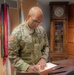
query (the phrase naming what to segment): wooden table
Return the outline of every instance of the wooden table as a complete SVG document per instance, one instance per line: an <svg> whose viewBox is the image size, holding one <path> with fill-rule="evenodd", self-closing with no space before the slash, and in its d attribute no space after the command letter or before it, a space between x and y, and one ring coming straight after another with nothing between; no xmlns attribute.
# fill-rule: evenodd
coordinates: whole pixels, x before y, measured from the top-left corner
<svg viewBox="0 0 74 75"><path fill-rule="evenodd" d="M66 75L73 70L74 70L74 59L68 59L66 60L62 63L56 67L54 68L61 67L65 67L54 71L53 70L53 68L41 73L40 75L48 75L49 72L55 72L65 71L67 72L55 74L50 74L53 75Z"/></svg>
<svg viewBox="0 0 74 75"><path fill-rule="evenodd" d="M58 74L50 74L50 75L66 75L71 72L71 71L74 70L74 59L67 59L67 60L65 60L64 62L57 66L55 68L61 67L61 66L65 68L63 68L53 71L53 68L46 70L46 71L41 72L39 75L48 75L48 73L50 73L50 72L60 72L60 71L67 71L63 73L58 73ZM17 75L26 75L25 73L23 74L22 73L19 74L18 72ZM33 74L29 74L29 75L33 75ZM27 75L28 75L28 74Z"/></svg>

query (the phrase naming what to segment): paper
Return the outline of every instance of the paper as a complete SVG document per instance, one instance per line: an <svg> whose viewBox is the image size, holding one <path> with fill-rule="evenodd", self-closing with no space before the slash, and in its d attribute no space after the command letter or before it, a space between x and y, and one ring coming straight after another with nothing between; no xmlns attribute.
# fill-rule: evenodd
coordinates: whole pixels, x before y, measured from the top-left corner
<svg viewBox="0 0 74 75"><path fill-rule="evenodd" d="M56 66L58 66L54 64L49 62L48 64L47 62L47 66L42 70L40 68L40 72L50 69Z"/></svg>

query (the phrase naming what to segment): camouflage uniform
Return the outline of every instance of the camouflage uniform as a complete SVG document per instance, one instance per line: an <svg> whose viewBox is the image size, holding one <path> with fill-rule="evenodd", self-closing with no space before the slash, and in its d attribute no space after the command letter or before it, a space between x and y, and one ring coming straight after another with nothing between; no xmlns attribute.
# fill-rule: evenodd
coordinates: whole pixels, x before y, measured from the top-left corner
<svg viewBox="0 0 74 75"><path fill-rule="evenodd" d="M13 64L17 70L18 71L22 72L26 72L27 69L30 65L37 64L37 63L41 58L45 58L47 60L49 52L49 49L48 42L46 34L44 30L41 26L39 26L34 30L30 29L27 24L26 22L25 22L21 24L14 29L10 37L9 38L8 47L9 45L9 58L11 62L12 64L13 62Z"/></svg>

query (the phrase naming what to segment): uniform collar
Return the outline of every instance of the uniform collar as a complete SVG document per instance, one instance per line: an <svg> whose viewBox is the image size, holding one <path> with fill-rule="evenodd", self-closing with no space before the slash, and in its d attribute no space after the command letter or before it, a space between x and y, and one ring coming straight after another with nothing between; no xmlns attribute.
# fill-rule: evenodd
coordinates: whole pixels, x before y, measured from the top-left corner
<svg viewBox="0 0 74 75"><path fill-rule="evenodd" d="M29 34L33 34L35 31L35 30L30 28L27 23L26 21L25 23L26 27L28 30Z"/></svg>

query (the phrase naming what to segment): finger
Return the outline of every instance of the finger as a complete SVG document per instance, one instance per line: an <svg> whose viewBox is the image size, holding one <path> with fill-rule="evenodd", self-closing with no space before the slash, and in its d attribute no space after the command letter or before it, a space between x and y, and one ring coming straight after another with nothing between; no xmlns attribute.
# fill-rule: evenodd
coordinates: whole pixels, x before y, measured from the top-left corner
<svg viewBox="0 0 74 75"><path fill-rule="evenodd" d="M44 65L41 65L40 68L42 71L44 69Z"/></svg>
<svg viewBox="0 0 74 75"><path fill-rule="evenodd" d="M35 66L34 65L33 71L38 72L39 72L39 69Z"/></svg>
<svg viewBox="0 0 74 75"><path fill-rule="evenodd" d="M34 66L34 67L38 72L39 70L39 66Z"/></svg>
<svg viewBox="0 0 74 75"><path fill-rule="evenodd" d="M33 68L28 71L30 72L38 72Z"/></svg>
<svg viewBox="0 0 74 75"><path fill-rule="evenodd" d="M33 66L31 66L28 71L29 72L37 72L37 69Z"/></svg>
<svg viewBox="0 0 74 75"><path fill-rule="evenodd" d="M46 65L44 64L42 65L40 65L40 69L44 70L42 69L44 69Z"/></svg>

